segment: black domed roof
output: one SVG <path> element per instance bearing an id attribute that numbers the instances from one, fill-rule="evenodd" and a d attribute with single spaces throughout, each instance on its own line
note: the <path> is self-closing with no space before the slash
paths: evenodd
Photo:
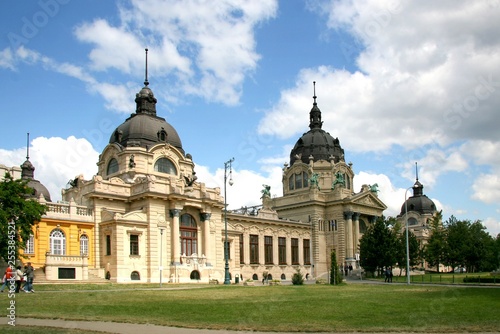
<path id="1" fill-rule="evenodd" d="M 417 180 L 413 187 L 413 196 L 407 199 L 405 203 L 404 202 L 402 206 L 400 215 L 404 215 L 408 209 L 408 212 L 415 211 L 421 214 L 432 214 L 437 211 L 436 207 L 433 201 L 423 194 L 423 185 Z"/>
<path id="2" fill-rule="evenodd" d="M 28 156 L 27 159 L 21 166 L 22 171 L 21 174 L 21 179 L 27 181 L 27 186 L 33 189 L 33 193 L 29 197 L 37 199 L 42 195 L 47 202 L 51 202 L 50 194 L 47 188 L 41 183 L 37 180 L 34 179 L 34 172 L 35 168 L 31 162 L 30 162 Z"/>
<path id="3" fill-rule="evenodd" d="M 297 160 L 300 160 L 305 163 L 309 163 L 310 156 L 314 157 L 312 161 L 325 160 L 329 161 L 333 158 L 335 162 L 344 161 L 344 150 L 342 149 L 338 138 L 334 138 L 327 132 L 322 129 L 321 112 L 316 103 L 316 95 L 314 95 L 313 107 L 310 112 L 310 130 L 302 135 L 296 143 L 290 154 L 290 166 Z"/>
<path id="4" fill-rule="evenodd" d="M 176 130 L 164 118 L 156 116 L 156 104 L 157 100 L 152 91 L 148 86 L 148 82 L 146 79 L 145 85 L 136 96 L 136 112 L 129 117 L 124 123 L 117 127 L 110 137 L 109 143 L 117 143 L 125 147 L 130 147 L 135 146 L 147 148 L 159 143 L 169 143 L 180 150 L 184 154 L 180 138 Z"/>

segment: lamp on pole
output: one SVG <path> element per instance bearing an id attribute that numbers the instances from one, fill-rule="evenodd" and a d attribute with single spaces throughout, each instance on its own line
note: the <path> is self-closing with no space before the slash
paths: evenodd
<path id="1" fill-rule="evenodd" d="M 163 269 L 162 260 L 162 252 L 163 232 L 163 228 L 160 228 L 160 263 L 159 267 L 160 277 L 160 289 L 162 286 L 162 273 Z"/>
<path id="2" fill-rule="evenodd" d="M 408 224 L 408 220 L 407 213 L 408 215 L 407 202 L 407 194 L 408 190 L 412 189 L 412 187 L 410 187 L 406 189 L 405 194 L 405 213 L 404 218 L 405 216 L 406 236 L 406 267 L 407 283 L 409 286 L 410 282 L 410 274 L 409 267 L 410 263 L 409 254 L 409 241 Z"/>
<path id="3" fill-rule="evenodd" d="M 224 218 L 225 230 L 224 247 L 225 269 L 225 275 L 224 284 L 230 284 L 229 264 L 228 261 L 228 246 L 227 225 L 227 200 L 226 191 L 227 171 L 229 167 L 229 185 L 231 186 L 233 185 L 232 174 L 232 165 L 231 165 L 235 158 L 231 158 L 231 159 L 224 163 Z"/>

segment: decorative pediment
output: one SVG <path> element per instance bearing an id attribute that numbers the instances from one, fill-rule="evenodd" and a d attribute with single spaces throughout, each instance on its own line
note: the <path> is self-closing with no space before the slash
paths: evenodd
<path id="1" fill-rule="evenodd" d="M 370 207 L 374 209 L 383 210 L 387 209 L 387 206 L 372 192 L 364 192 L 356 194 L 350 198 L 350 202 L 353 204 L 361 205 L 363 206 Z"/>
<path id="2" fill-rule="evenodd" d="M 101 222 L 110 221 L 114 221 L 116 222 L 121 221 L 145 223 L 147 222 L 147 215 L 141 210 L 133 211 L 126 213 L 113 212 L 105 208 L 103 208 L 101 212 Z"/>

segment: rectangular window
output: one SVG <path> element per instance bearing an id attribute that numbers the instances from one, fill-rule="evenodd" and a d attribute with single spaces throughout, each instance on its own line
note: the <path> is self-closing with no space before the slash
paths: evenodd
<path id="1" fill-rule="evenodd" d="M 188 231 L 190 230 L 181 230 L 181 254 L 183 254 L 187 256 L 192 256 L 193 254 L 197 254 L 197 232 L 194 230 Z"/>
<path id="2" fill-rule="evenodd" d="M 304 239 L 303 242 L 303 249 L 304 263 L 305 265 L 309 265 L 311 264 L 310 241 L 309 239 Z"/>
<path id="3" fill-rule="evenodd" d="M 137 235 L 130 235 L 130 255 L 139 255 L 139 236 Z"/>
<path id="4" fill-rule="evenodd" d="M 295 174 L 295 188 L 298 189 L 302 188 L 302 174 Z"/>
<path id="5" fill-rule="evenodd" d="M 291 249 L 292 265 L 296 265 L 299 264 L 299 242 L 297 238 L 292 238 L 291 241 Z"/>
<path id="6" fill-rule="evenodd" d="M 264 238 L 264 242 L 265 260 L 265 264 L 273 264 L 273 237 L 271 236 L 265 236 Z"/>
<path id="7" fill-rule="evenodd" d="M 291 176 L 289 179 L 289 190 L 293 190 L 296 188 L 294 187 L 295 183 L 294 176 Z"/>
<path id="8" fill-rule="evenodd" d="M 239 238 L 239 243 L 240 259 L 240 264 L 243 264 L 244 262 L 244 250 L 243 239 L 244 241 L 243 235 L 240 235 Z"/>
<path id="9" fill-rule="evenodd" d="M 107 256 L 111 255 L 111 237 L 110 235 L 106 235 L 106 254 Z"/>
<path id="10" fill-rule="evenodd" d="M 226 256 L 226 251 L 227 253 L 227 259 L 230 260 L 231 258 L 230 246 L 230 242 L 229 241 L 225 241 L 227 242 L 224 242 L 224 256 Z M 225 260 L 225 257 L 224 258 Z"/>
<path id="11" fill-rule="evenodd" d="M 279 237 L 278 240 L 278 244 L 279 260 L 279 264 L 282 265 L 286 265 L 286 238 L 284 237 Z"/>
<path id="12" fill-rule="evenodd" d="M 259 262 L 259 236 L 257 235 L 250 235 L 250 263 L 253 264 L 258 264 Z"/>
<path id="13" fill-rule="evenodd" d="M 24 251 L 25 254 L 34 254 L 34 236 L 31 234 L 29 238 L 26 242 L 26 247 Z"/>

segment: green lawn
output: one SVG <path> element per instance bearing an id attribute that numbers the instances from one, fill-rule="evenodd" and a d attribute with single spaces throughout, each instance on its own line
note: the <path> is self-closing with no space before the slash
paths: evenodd
<path id="1" fill-rule="evenodd" d="M 464 283 L 463 279 L 467 277 L 475 277 L 486 278 L 490 279 L 495 276 L 493 276 L 489 273 L 432 273 L 434 274 L 414 275 L 410 275 L 411 283 L 421 283 L 444 284 L 459 284 L 478 285 L 478 283 Z M 393 282 L 403 283 L 407 283 L 407 277 L 403 275 L 403 276 L 393 276 Z M 496 283 L 500 288 L 500 276 L 496 276 Z M 373 280 L 384 281 L 384 277 L 382 276 Z M 486 284 L 491 285 L 491 283 L 479 283 L 485 285 Z"/>
<path id="2" fill-rule="evenodd" d="M 19 294 L 16 298 L 16 314 L 21 317 L 58 318 L 77 320 L 94 320 L 153 324 L 183 327 L 241 330 L 278 331 L 319 331 L 332 332 L 347 331 L 374 332 L 381 331 L 460 332 L 500 331 L 500 288 L 428 286 L 389 284 L 344 284 L 339 286 L 322 285 L 245 287 L 241 286 L 199 286 L 195 289 L 187 289 L 183 286 L 169 285 L 164 286 L 180 288 L 160 290 L 147 285 L 141 286 L 115 285 L 111 290 L 95 289 L 96 285 L 85 285 L 87 289 L 43 291 L 41 285 L 34 294 Z M 8 300 L 7 296 L 2 296 L 0 308 L 5 310 Z"/>

